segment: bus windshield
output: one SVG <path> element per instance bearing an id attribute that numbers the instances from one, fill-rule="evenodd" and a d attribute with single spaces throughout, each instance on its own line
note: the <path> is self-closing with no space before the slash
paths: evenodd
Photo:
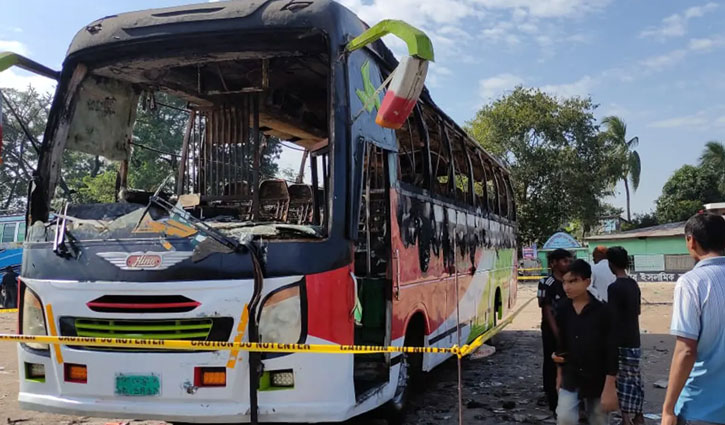
<path id="1" fill-rule="evenodd" d="M 143 220 L 163 221 L 172 216 L 187 217 L 230 236 L 260 236 L 285 239 L 320 238 L 326 235 L 330 181 L 328 132 L 329 126 L 329 57 L 326 39 L 320 32 L 275 32 L 274 44 L 265 33 L 223 36 L 215 35 L 213 42 L 198 37 L 192 42 L 157 43 L 147 54 L 116 52 L 109 46 L 109 59 L 77 64 L 68 87 L 70 119 L 67 125 L 63 164 L 78 160 L 91 163 L 94 174 L 79 191 L 64 191 L 62 178 L 52 205 L 68 219 L 77 238 L 120 237 L 125 230 L 135 234 Z M 155 194 L 173 208 L 158 208 L 157 202 L 150 214 L 145 214 Z"/>

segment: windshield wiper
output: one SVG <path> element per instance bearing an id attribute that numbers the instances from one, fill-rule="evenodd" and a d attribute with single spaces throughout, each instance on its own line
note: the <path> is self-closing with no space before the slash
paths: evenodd
<path id="1" fill-rule="evenodd" d="M 223 234 L 200 220 L 195 218 L 191 214 L 162 198 L 155 195 L 150 197 L 149 202 L 155 204 L 165 210 L 170 214 L 175 214 L 202 233 L 210 237 L 216 241 L 237 252 L 241 247 L 245 245 L 234 239 L 227 237 Z"/>
<path id="2" fill-rule="evenodd" d="M 216 230 L 199 220 L 183 209 L 176 206 L 165 199 L 159 196 L 162 189 L 172 176 L 168 176 L 157 188 L 153 195 L 149 198 L 149 202 L 139 220 L 136 227 L 139 226 L 148 212 L 152 203 L 165 210 L 170 216 L 175 215 L 182 219 L 185 223 L 190 225 L 203 234 L 213 239 L 217 242 L 235 251 L 239 251 L 242 246 L 249 248 L 249 244 L 241 243 L 235 239 L 228 238 L 220 232 Z"/>

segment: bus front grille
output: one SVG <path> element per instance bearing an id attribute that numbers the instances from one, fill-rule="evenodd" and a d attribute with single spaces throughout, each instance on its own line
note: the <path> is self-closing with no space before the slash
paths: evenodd
<path id="1" fill-rule="evenodd" d="M 221 317 L 190 319 L 165 319 L 143 320 L 89 318 L 61 317 L 60 322 L 60 332 L 62 336 L 138 339 L 217 341 L 228 341 L 233 325 L 233 319 L 228 317 Z M 146 349 L 110 347 L 83 347 L 84 349 L 117 351 L 124 350 L 146 351 Z"/>

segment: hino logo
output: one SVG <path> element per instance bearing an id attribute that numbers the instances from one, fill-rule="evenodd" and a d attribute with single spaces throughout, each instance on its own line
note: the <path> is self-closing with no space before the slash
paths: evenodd
<path id="1" fill-rule="evenodd" d="M 119 268 L 123 270 L 162 270 L 167 269 L 191 257 L 192 251 L 167 251 L 165 252 L 135 252 L 131 253 L 123 252 L 113 252 L 97 253 L 97 255 Z"/>

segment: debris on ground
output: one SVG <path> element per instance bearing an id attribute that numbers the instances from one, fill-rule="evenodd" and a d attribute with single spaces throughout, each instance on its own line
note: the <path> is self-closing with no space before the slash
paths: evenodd
<path id="1" fill-rule="evenodd" d="M 658 380 L 653 383 L 653 386 L 656 388 L 666 389 L 668 385 L 668 380 Z"/>

